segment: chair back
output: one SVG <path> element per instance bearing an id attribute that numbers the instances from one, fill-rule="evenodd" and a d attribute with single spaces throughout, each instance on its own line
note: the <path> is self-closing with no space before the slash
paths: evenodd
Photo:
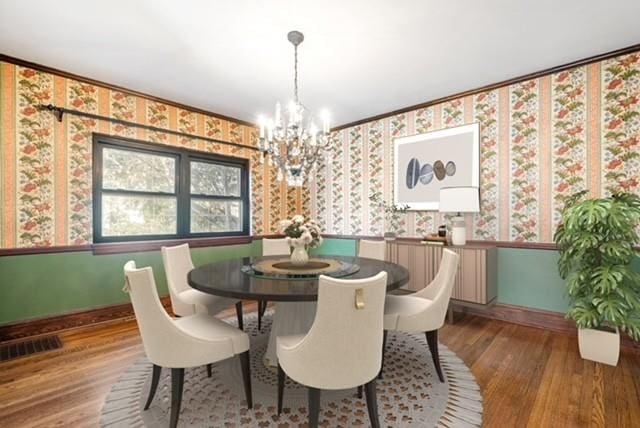
<path id="1" fill-rule="evenodd" d="M 287 243 L 285 238 L 279 239 L 274 239 L 262 238 L 262 256 L 273 256 L 282 255 L 286 256 L 290 255 L 290 247 Z"/>
<path id="2" fill-rule="evenodd" d="M 445 318 L 452 292 L 458 270 L 459 260 L 460 256 L 453 251 L 444 248 L 442 260 L 437 273 L 435 277 L 429 285 L 423 289 L 413 294 L 413 296 L 425 298 L 434 301 L 429 311 L 433 316 L 444 324 Z"/>
<path id="3" fill-rule="evenodd" d="M 193 315 L 196 311 L 195 305 L 184 302 L 179 298 L 179 294 L 187 290 L 191 289 L 187 281 L 187 275 L 194 267 L 190 254 L 189 245 L 185 244 L 169 247 L 162 247 L 161 252 L 165 271 L 173 310 L 176 315 L 183 316 Z"/>
<path id="4" fill-rule="evenodd" d="M 353 280 L 336 279 L 320 275 L 316 315 L 311 329 L 297 348 L 293 366 L 287 364 L 286 371 L 293 379 L 305 385 L 321 389 L 345 389 L 365 384 L 377 376 L 381 368 L 383 331 L 384 302 L 386 293 L 387 273 L 381 272 L 375 276 L 369 278 Z"/>
<path id="5" fill-rule="evenodd" d="M 358 257 L 368 258 L 386 261 L 386 241 L 383 240 L 379 241 L 364 240 L 360 240 L 359 243 Z"/>
<path id="6" fill-rule="evenodd" d="M 175 328 L 173 321 L 160 302 L 151 266 L 137 269 L 134 261 L 129 261 L 124 265 L 125 287 L 124 291 L 129 293 L 140 332 L 144 348 L 147 356 L 152 363 L 165 367 L 171 367 L 167 360 L 167 351 L 178 344 L 171 341 L 170 334 Z"/>

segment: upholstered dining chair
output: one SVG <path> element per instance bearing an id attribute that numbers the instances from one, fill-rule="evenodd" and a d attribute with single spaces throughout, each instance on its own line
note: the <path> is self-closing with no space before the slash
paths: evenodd
<path id="1" fill-rule="evenodd" d="M 190 254 L 189 245 L 185 244 L 169 247 L 162 247 L 161 252 L 168 285 L 173 312 L 178 316 L 188 316 L 197 313 L 206 313 L 210 315 L 214 315 L 235 304 L 238 326 L 243 329 L 242 301 L 236 299 L 232 299 L 211 295 L 200 291 L 190 287 L 187 281 L 187 275 L 194 267 Z"/>
<path id="2" fill-rule="evenodd" d="M 285 238 L 279 239 L 262 238 L 262 256 L 276 256 L 281 255 L 286 256 L 290 255 L 291 250 L 289 245 L 287 243 Z M 261 321 L 265 311 L 267 307 L 268 301 L 258 301 L 258 329 L 261 330 Z"/>
<path id="3" fill-rule="evenodd" d="M 262 238 L 262 255 L 265 256 L 289 255 L 291 251 L 290 247 L 287 243 L 285 238 L 280 239 L 276 239 Z"/>
<path id="4" fill-rule="evenodd" d="M 241 365 L 247 406 L 252 409 L 252 398 L 250 374 L 249 338 L 246 333 L 222 321 L 203 313 L 172 319 L 165 311 L 160 301 L 151 267 L 136 268 L 135 262 L 129 261 L 124 265 L 125 281 L 125 291 L 129 293 L 147 357 L 153 365 L 151 386 L 144 410 L 149 408 L 157 389 L 162 368 L 170 368 L 172 381 L 170 427 L 176 427 L 178 421 L 183 389 L 185 368 L 212 364 L 238 355 Z"/>
<path id="5" fill-rule="evenodd" d="M 366 399 L 370 421 L 373 427 L 379 427 L 376 393 L 376 378 L 381 368 L 383 329 L 383 313 L 387 279 L 387 272 L 381 272 L 375 276 L 369 278 L 353 280 L 344 280 L 320 276 L 318 294 L 317 309 L 314 321 L 307 335 L 281 336 L 277 338 L 278 374 L 278 414 L 282 412 L 285 377 L 288 376 L 295 381 L 308 387 L 309 401 L 308 415 L 310 427 L 318 427 L 321 389 L 332 390 L 353 388 L 365 384 Z"/>
<path id="6" fill-rule="evenodd" d="M 366 240 L 360 240 L 359 243 L 358 253 L 358 257 L 368 258 L 386 261 L 386 241 L 382 240 L 378 241 Z"/>
<path id="7" fill-rule="evenodd" d="M 384 343 L 386 344 L 387 331 L 416 332 L 425 332 L 426 338 L 438 376 L 441 382 L 445 382 L 440 363 L 438 349 L 438 329 L 443 327 L 459 263 L 459 255 L 449 249 L 444 249 L 440 267 L 435 277 L 429 285 L 417 292 L 407 295 L 388 295 L 385 302 L 384 319 Z"/>

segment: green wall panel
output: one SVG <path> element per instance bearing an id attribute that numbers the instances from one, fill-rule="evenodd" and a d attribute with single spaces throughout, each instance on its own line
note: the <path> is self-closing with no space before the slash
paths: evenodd
<path id="1" fill-rule="evenodd" d="M 498 253 L 498 302 L 508 304 L 560 312 L 565 312 L 568 306 L 568 301 L 565 295 L 565 284 L 558 274 L 557 267 L 558 251 L 548 250 L 516 249 L 499 248 Z"/>
<path id="2" fill-rule="evenodd" d="M 351 256 L 355 256 L 356 252 L 356 240 L 350 239 L 337 239 L 329 238 L 324 240 L 322 245 L 318 248 L 311 251 L 311 255 L 332 255 Z"/>
<path id="3" fill-rule="evenodd" d="M 94 255 L 90 252 L 78 252 L 0 257 L 0 324 L 76 311 L 127 302 L 129 297 L 122 291 L 123 281 L 123 265 L 129 260 L 134 260 L 138 266 L 149 266 L 153 268 L 160 295 L 168 294 L 164 271 L 159 251 L 107 255 Z M 251 244 L 220 247 L 196 248 L 192 250 L 192 256 L 195 266 L 214 261 L 260 254 L 261 243 L 256 241 Z"/>

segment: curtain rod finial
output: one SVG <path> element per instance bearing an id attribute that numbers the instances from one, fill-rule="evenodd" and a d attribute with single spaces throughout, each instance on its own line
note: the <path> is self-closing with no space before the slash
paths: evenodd
<path id="1" fill-rule="evenodd" d="M 52 112 L 55 116 L 58 122 L 62 122 L 64 111 L 64 109 L 56 106 L 52 104 L 47 105 L 42 104 L 37 107 L 42 110 L 47 110 Z"/>

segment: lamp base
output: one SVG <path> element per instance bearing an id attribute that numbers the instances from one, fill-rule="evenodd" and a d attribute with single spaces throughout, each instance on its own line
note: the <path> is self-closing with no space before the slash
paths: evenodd
<path id="1" fill-rule="evenodd" d="M 466 244 L 466 226 L 464 217 L 459 216 L 452 219 L 451 236 L 451 241 L 452 245 L 456 245 L 461 246 Z"/>

